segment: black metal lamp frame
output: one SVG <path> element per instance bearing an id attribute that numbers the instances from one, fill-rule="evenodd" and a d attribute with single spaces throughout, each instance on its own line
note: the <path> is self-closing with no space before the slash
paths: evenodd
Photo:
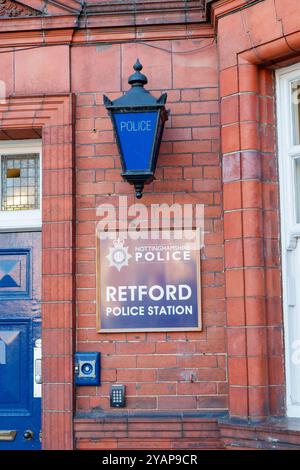
<path id="1" fill-rule="evenodd" d="M 151 95 L 148 91 L 144 89 L 144 85 L 148 82 L 146 76 L 141 73 L 142 66 L 138 58 L 133 67 L 136 72 L 129 77 L 128 82 L 132 87 L 122 96 L 112 102 L 107 96 L 103 95 L 104 104 L 108 111 L 111 118 L 120 156 L 122 168 L 122 177 L 131 184 L 134 184 L 136 196 L 139 200 L 142 196 L 143 189 L 145 184 L 151 182 L 154 178 L 158 155 L 165 122 L 168 118 L 168 113 L 165 108 L 165 104 L 167 99 L 167 93 L 163 94 L 157 99 Z M 115 118 L 115 114 L 141 113 L 156 112 L 157 114 L 155 132 L 148 166 L 147 170 L 142 170 L 138 168 L 138 161 L 136 161 L 136 170 L 126 170 L 126 163 L 118 133 Z"/>

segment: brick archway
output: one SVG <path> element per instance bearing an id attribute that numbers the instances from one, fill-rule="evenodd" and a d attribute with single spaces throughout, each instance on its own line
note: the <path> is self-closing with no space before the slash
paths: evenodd
<path id="1" fill-rule="evenodd" d="M 42 130 L 43 169 L 42 174 L 43 193 L 42 202 L 42 320 L 43 330 L 42 334 L 43 350 L 43 400 L 42 449 L 73 449 L 73 351 L 74 311 L 73 242 L 74 238 L 73 159 L 73 98 L 70 94 L 54 96 L 12 97 L 0 104 L 1 129 L 7 132 L 10 137 L 19 136 L 22 129 L 22 135 L 30 135 L 33 129 Z"/>

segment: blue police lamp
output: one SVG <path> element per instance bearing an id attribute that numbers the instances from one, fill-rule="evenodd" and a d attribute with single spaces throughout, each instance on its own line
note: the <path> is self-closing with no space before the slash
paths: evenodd
<path id="1" fill-rule="evenodd" d="M 112 102 L 105 94 L 103 97 L 104 104 L 110 114 L 121 160 L 122 168 L 122 177 L 135 187 L 135 192 L 138 199 L 142 198 L 142 192 L 145 184 L 151 182 L 154 178 L 158 155 L 165 122 L 168 118 L 168 114 L 165 108 L 167 93 L 163 94 L 157 99 L 144 89 L 144 85 L 148 82 L 147 77 L 141 73 L 142 66 L 138 58 L 133 67 L 135 72 L 129 77 L 128 82 L 132 87 L 123 95 Z"/>

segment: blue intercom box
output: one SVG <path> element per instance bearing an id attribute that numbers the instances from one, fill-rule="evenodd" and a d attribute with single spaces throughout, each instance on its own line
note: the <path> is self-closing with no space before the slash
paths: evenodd
<path id="1" fill-rule="evenodd" d="M 100 385 L 100 352 L 75 352 L 75 384 L 80 386 L 85 386 Z"/>

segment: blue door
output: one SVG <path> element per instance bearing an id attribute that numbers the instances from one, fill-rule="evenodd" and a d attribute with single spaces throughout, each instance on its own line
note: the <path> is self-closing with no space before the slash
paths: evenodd
<path id="1" fill-rule="evenodd" d="M 32 450 L 41 448 L 40 438 L 41 422 L 41 344 L 40 271 L 41 237 L 40 232 L 28 232 L 26 233 L 0 233 L 0 450 Z"/>

